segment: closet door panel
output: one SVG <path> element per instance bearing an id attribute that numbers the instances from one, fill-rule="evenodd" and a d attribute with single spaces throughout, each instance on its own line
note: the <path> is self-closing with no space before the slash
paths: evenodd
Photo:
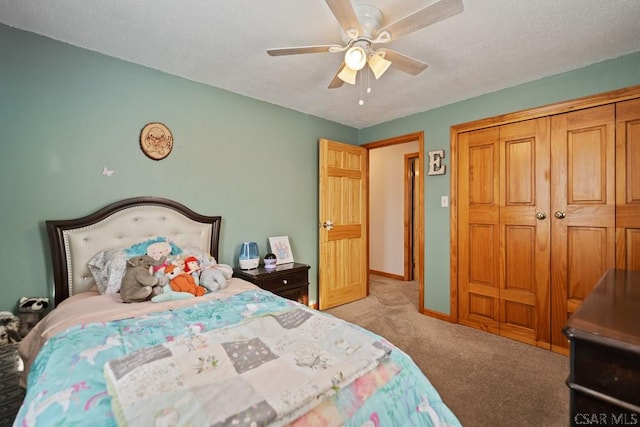
<path id="1" fill-rule="evenodd" d="M 499 153 L 497 128 L 471 132 L 460 135 L 459 166 L 468 173 L 459 181 L 459 263 L 460 267 L 459 276 L 460 291 L 459 304 L 459 322 L 474 327 L 499 334 L 499 187 Z"/>
<path id="2" fill-rule="evenodd" d="M 500 278 L 500 334 L 512 338 L 549 349 L 549 287 L 550 233 L 549 220 L 546 216 L 549 210 L 549 163 L 550 149 L 549 118 L 542 118 L 500 126 L 501 171 L 500 176 L 500 251 L 501 255 Z"/>
<path id="3" fill-rule="evenodd" d="M 574 313 L 583 300 L 591 291 L 594 285 L 608 268 L 606 262 L 612 245 L 611 238 L 611 232 L 605 227 L 584 227 L 574 226 L 568 227 L 567 234 L 568 274 L 566 278 L 567 298 L 567 312 Z M 590 259 L 594 262 L 584 262 Z"/>
<path id="4" fill-rule="evenodd" d="M 616 267 L 621 269 L 640 270 L 640 99 L 616 103 L 616 241 Z"/>
<path id="5" fill-rule="evenodd" d="M 562 352 L 568 352 L 568 343 L 561 331 L 563 326 L 607 269 L 615 267 L 615 143 L 614 104 L 552 116 L 551 190 L 552 264 L 552 291 L 551 302 L 552 308 L 551 339 L 553 349 Z"/>
<path id="6" fill-rule="evenodd" d="M 625 228 L 621 238 L 624 243 L 624 247 L 620 251 L 620 257 L 623 257 L 623 264 L 617 266 L 617 268 L 640 271 L 640 225 L 637 225 L 633 228 Z"/>

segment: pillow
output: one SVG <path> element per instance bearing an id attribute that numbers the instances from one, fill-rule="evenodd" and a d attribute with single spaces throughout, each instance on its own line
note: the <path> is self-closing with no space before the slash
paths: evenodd
<path id="1" fill-rule="evenodd" d="M 134 244 L 125 250 L 130 257 L 145 255 L 148 254 L 148 247 L 154 244 L 162 242 L 163 243 L 168 244 L 167 249 L 170 248 L 170 252 L 166 255 L 177 255 L 181 253 L 181 249 L 167 237 L 159 236 Z"/>
<path id="2" fill-rule="evenodd" d="M 126 248 L 119 248 L 100 251 L 89 261 L 87 265 L 93 276 L 100 294 L 113 294 L 119 292 L 123 275 L 126 268 L 126 262 L 130 257 L 127 253 Z"/>
<path id="3" fill-rule="evenodd" d="M 87 265 L 93 276 L 100 294 L 109 294 L 118 293 L 120 289 L 121 283 L 126 267 L 126 261 L 132 257 L 146 254 L 147 248 L 152 244 L 160 242 L 168 242 L 171 247 L 171 251 L 170 256 L 181 253 L 181 249 L 172 242 L 167 237 L 159 236 L 136 243 L 126 248 L 121 248 L 104 250 L 99 252 L 89 261 Z"/>
<path id="4" fill-rule="evenodd" d="M 188 257 L 193 256 L 197 258 L 200 265 L 204 267 L 217 264 L 217 262 L 214 257 L 210 255 L 210 253 L 198 247 L 186 247 L 181 249 L 183 250 L 181 255 L 183 259 Z"/>

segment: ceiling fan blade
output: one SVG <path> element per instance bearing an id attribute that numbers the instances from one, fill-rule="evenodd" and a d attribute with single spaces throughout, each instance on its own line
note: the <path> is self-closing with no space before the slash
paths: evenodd
<path id="1" fill-rule="evenodd" d="M 425 70 L 428 66 L 427 64 L 422 62 L 418 60 L 391 50 L 385 49 L 380 49 L 376 52 L 384 52 L 384 59 L 391 61 L 393 67 L 399 70 L 409 74 L 416 75 Z"/>
<path id="2" fill-rule="evenodd" d="M 464 8 L 462 0 L 440 0 L 432 4 L 405 17 L 387 25 L 379 30 L 377 36 L 385 32 L 389 32 L 390 36 L 389 41 L 396 40 L 401 37 L 412 32 L 416 31 L 462 12 Z"/>
<path id="3" fill-rule="evenodd" d="M 357 38 L 361 31 L 361 26 L 350 0 L 326 0 L 326 2 L 341 27 L 347 34 L 350 38 Z"/>
<path id="4" fill-rule="evenodd" d="M 315 46 L 306 46 L 294 47 L 278 48 L 268 49 L 267 52 L 270 56 L 277 56 L 290 55 L 301 54 L 314 53 L 337 52 L 345 50 L 342 46 L 338 45 L 317 45 Z"/>
<path id="5" fill-rule="evenodd" d="M 328 86 L 329 89 L 339 88 L 339 87 L 343 86 L 344 82 L 343 80 L 339 78 L 339 76 L 340 72 L 344 69 L 345 65 L 344 61 L 337 70 Z"/>

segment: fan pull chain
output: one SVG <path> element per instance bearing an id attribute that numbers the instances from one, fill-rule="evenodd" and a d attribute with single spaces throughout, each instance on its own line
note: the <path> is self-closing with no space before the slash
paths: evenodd
<path id="1" fill-rule="evenodd" d="M 360 99 L 358 103 L 361 107 L 362 106 L 364 105 L 363 92 L 363 88 L 364 80 L 361 72 L 360 75 Z"/>
<path id="2" fill-rule="evenodd" d="M 360 80 L 360 98 L 358 104 L 361 106 L 365 105 L 364 104 L 364 94 L 363 96 L 364 88 L 364 77 L 361 72 L 359 76 Z M 370 70 L 368 67 L 365 72 L 366 73 L 367 85 L 366 94 L 370 94 L 372 91 L 370 83 Z"/>

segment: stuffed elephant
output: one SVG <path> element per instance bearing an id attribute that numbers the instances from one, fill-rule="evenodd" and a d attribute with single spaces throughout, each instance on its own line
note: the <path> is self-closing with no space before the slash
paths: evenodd
<path id="1" fill-rule="evenodd" d="M 200 275 L 200 285 L 208 289 L 209 291 L 214 292 L 224 289 L 227 285 L 227 279 L 231 277 L 226 275 L 221 268 L 210 267 L 203 270 Z"/>
<path id="2" fill-rule="evenodd" d="M 166 260 L 166 256 L 158 260 L 146 255 L 132 257 L 127 261 L 126 268 L 121 284 L 120 293 L 122 299 L 124 303 L 141 302 L 149 300 L 154 296 L 162 293 L 162 288 L 159 284 L 159 279 L 151 274 L 150 267 L 161 265 Z"/>

